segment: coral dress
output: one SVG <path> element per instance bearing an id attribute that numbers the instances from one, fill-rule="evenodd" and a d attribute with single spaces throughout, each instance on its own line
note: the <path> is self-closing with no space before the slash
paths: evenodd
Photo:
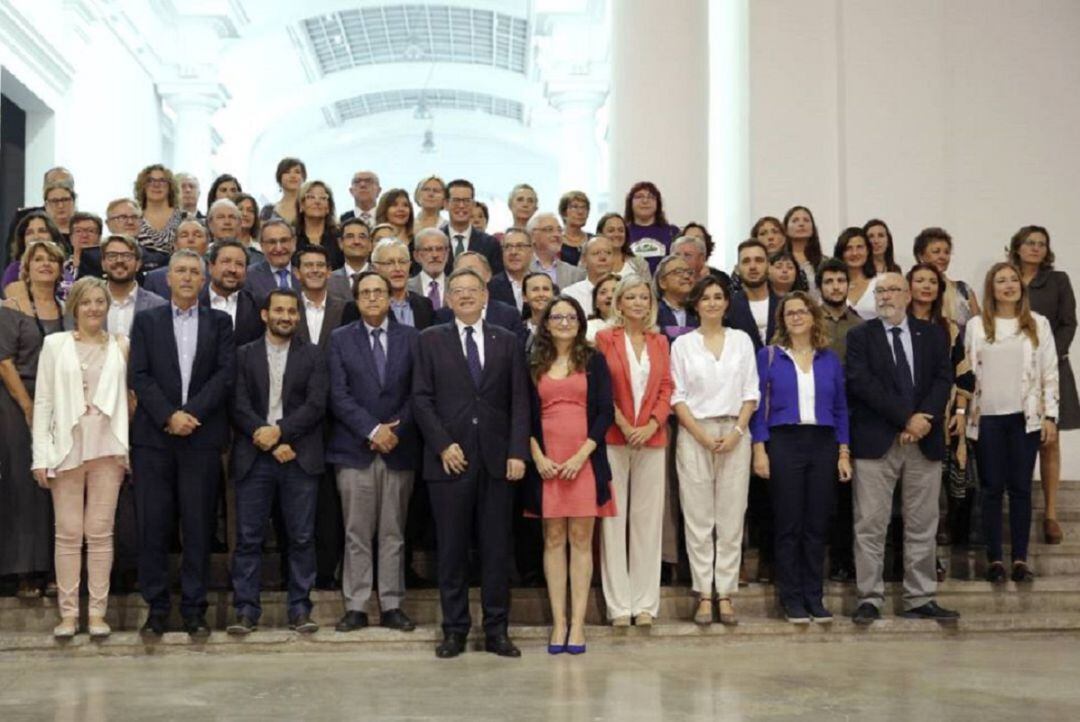
<path id="1" fill-rule="evenodd" d="M 563 463 L 577 452 L 587 439 L 587 381 L 585 372 L 577 372 L 563 379 L 552 379 L 547 373 L 540 378 L 537 390 L 541 404 L 541 422 L 546 456 L 556 463 Z M 601 507 L 597 505 L 596 483 L 591 461 L 586 461 L 575 478 L 570 480 L 560 478 L 543 480 L 542 503 L 542 517 L 547 518 L 596 517 L 616 516 L 614 497 Z"/>

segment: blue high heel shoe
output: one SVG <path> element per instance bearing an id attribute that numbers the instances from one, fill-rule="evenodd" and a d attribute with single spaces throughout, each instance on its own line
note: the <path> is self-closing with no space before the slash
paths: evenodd
<path id="1" fill-rule="evenodd" d="M 556 655 L 561 654 L 568 651 L 567 645 L 565 640 L 563 644 L 553 644 L 549 643 L 547 650 L 549 655 Z M 569 629 L 567 631 L 566 640 L 569 636 Z"/>
<path id="2" fill-rule="evenodd" d="M 565 648 L 566 653 L 573 655 L 578 655 L 586 653 L 586 644 L 578 645 L 573 645 L 569 644 L 569 630 L 568 628 L 567 637 L 567 641 Z"/>

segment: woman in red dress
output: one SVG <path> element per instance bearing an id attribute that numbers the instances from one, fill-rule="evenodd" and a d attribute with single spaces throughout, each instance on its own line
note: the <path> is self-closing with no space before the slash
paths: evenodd
<path id="1" fill-rule="evenodd" d="M 532 408 L 531 466 L 528 477 L 527 513 L 542 516 L 545 540 L 544 565 L 553 620 L 549 654 L 585 652 L 584 622 L 593 566 L 592 542 L 595 518 L 615 515 L 604 436 L 614 419 L 610 377 L 604 357 L 594 352 L 585 339 L 586 317 L 578 301 L 562 295 L 549 303 L 535 332 L 530 359 Z M 568 625 L 566 607 L 568 575 L 571 601 Z M 568 573 L 566 541 L 570 546 Z"/>

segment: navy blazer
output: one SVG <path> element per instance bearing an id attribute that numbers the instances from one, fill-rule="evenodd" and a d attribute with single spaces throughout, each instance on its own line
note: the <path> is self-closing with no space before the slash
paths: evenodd
<path id="1" fill-rule="evenodd" d="M 515 310 L 513 305 L 494 300 L 489 298 L 484 317 L 485 321 L 510 331 L 518 338 L 523 349 L 528 338 L 528 331 L 522 319 L 521 310 Z M 444 306 L 434 313 L 434 324 L 444 324 L 452 322 L 455 318 L 452 311 L 448 306 Z"/>
<path id="2" fill-rule="evenodd" d="M 267 260 L 263 260 L 248 266 L 245 286 L 251 293 L 256 302 L 256 306 L 260 308 L 270 292 L 278 287 L 277 278 Z M 299 293 L 300 289 L 299 280 L 293 275 L 293 270 L 290 266 L 289 271 L 290 287 Z"/>
<path id="3" fill-rule="evenodd" d="M 259 308 L 250 292 L 245 288 L 240 288 L 234 293 L 238 293 L 236 315 L 233 324 L 234 344 L 238 348 L 262 337 L 265 331 Z M 209 295 L 209 284 L 203 286 L 199 296 L 199 306 L 211 309 Z"/>
<path id="4" fill-rule="evenodd" d="M 612 474 L 607 455 L 605 435 L 614 422 L 614 406 L 610 374 L 604 355 L 594 351 L 586 365 L 586 383 L 587 387 L 586 406 L 587 436 L 597 444 L 589 458 L 595 479 L 597 505 L 602 506 L 611 499 L 610 483 Z M 530 455 L 523 491 L 523 505 L 526 510 L 538 516 L 542 515 L 542 501 L 543 481 Z M 536 382 L 532 382 L 530 374 L 531 432 L 543 452 L 545 448 L 542 423 L 541 403 Z"/>
<path id="5" fill-rule="evenodd" d="M 85 248 L 80 252 L 79 265 L 76 280 L 88 276 L 99 278 L 103 278 L 104 274 L 102 262 L 102 251 L 99 245 L 95 247 Z"/>
<path id="6" fill-rule="evenodd" d="M 445 473 L 439 454 L 453 443 L 460 444 L 469 465 L 464 475 L 474 475 L 482 465 L 492 479 L 505 479 L 507 458 L 525 461 L 529 459 L 529 405 L 527 367 L 522 346 L 511 332 L 485 321 L 482 326 L 485 347 L 483 370 L 479 387 L 472 380 L 455 323 L 437 325 L 423 331 L 420 336 L 413 380 L 413 407 L 416 421 L 424 440 L 423 471 L 425 480 L 435 482 L 461 478 Z"/>
<path id="7" fill-rule="evenodd" d="M 945 408 L 950 396 L 953 379 L 953 369 L 948 337 L 940 325 L 920 320 L 909 316 L 907 320 L 911 334 L 913 358 L 910 362 L 914 375 L 914 406 L 901 398 L 892 351 L 892 343 L 881 319 L 874 319 L 850 329 L 847 336 L 846 374 L 851 413 L 852 453 L 855 458 L 877 459 L 883 457 L 914 413 L 926 413 L 932 416 L 931 431 L 918 443 L 926 458 L 935 461 L 943 459 L 945 446 L 943 423 Z"/>
<path id="8" fill-rule="evenodd" d="M 323 447 L 323 427 L 329 383 L 325 360 L 319 348 L 294 334 L 288 351 L 282 386 L 283 417 L 276 423 L 281 431 L 280 444 L 289 444 L 296 454 L 296 462 L 307 474 L 318 475 L 324 470 Z M 232 478 L 237 481 L 244 477 L 260 454 L 271 454 L 256 447 L 252 439 L 255 430 L 267 424 L 270 384 L 265 335 L 237 349 L 237 372 L 231 407 L 232 420 L 236 430 L 231 457 Z"/>
<path id="9" fill-rule="evenodd" d="M 497 274 L 503 271 L 502 251 L 500 243 L 495 237 L 474 228 L 466 239 L 466 250 L 482 253 L 488 260 L 492 274 Z M 445 272 L 448 276 L 453 269 L 455 258 L 453 252 L 455 242 L 453 237 L 455 232 L 446 223 L 439 228 L 450 239 L 450 247 Z"/>
<path id="10" fill-rule="evenodd" d="M 417 329 L 396 322 L 390 313 L 386 341 L 386 376 L 384 384 L 379 383 L 371 347 L 371 339 L 363 320 L 355 321 L 332 332 L 329 350 L 329 370 L 332 391 L 329 404 L 333 417 L 326 457 L 329 463 L 361 469 L 368 468 L 378 454 L 369 447 L 368 437 L 377 424 L 399 421 L 393 431 L 400 441 L 393 451 L 382 457 L 386 466 L 394 470 L 411 470 L 415 468 L 419 442 L 410 398 L 419 333 Z"/>
<path id="11" fill-rule="evenodd" d="M 505 271 L 493 276 L 488 285 L 489 298 L 499 301 L 513 307 L 517 307 L 520 316 L 522 308 L 518 304 L 513 292 L 512 284 Z"/>
<path id="12" fill-rule="evenodd" d="M 765 343 L 761 340 L 756 322 L 750 308 L 749 301 L 744 293 L 733 293 L 725 319 L 725 325 L 746 332 L 754 344 L 755 351 L 759 350 L 770 342 L 775 332 L 776 318 L 776 308 L 779 298 L 774 294 L 769 292 L 768 318 Z"/>
<path id="13" fill-rule="evenodd" d="M 168 304 L 136 313 L 132 324 L 128 368 L 128 385 L 136 394 L 138 403 L 131 427 L 132 445 L 168 448 L 177 443 L 219 450 L 228 442 L 228 423 L 226 404 L 236 373 L 236 357 L 231 321 L 225 312 L 198 307 L 197 349 L 193 363 L 187 403 L 181 404 L 181 379 L 175 334 L 173 330 L 172 305 Z M 167 434 L 165 430 L 169 417 L 177 410 L 184 410 L 197 418 L 201 425 L 188 437 L 178 437 Z"/>
<path id="14" fill-rule="evenodd" d="M 407 299 L 413 314 L 414 326 L 419 332 L 436 323 L 433 305 L 427 297 L 408 290 Z M 355 302 L 346 305 L 342 311 L 340 325 L 345 326 L 360 319 L 360 315 Z"/>
<path id="15" fill-rule="evenodd" d="M 700 322 L 694 310 L 688 307 L 686 309 L 686 325 L 680 325 L 671 306 L 661 297 L 658 304 L 657 325 L 672 343 L 676 338 L 686 332 L 687 329 L 698 328 Z"/>

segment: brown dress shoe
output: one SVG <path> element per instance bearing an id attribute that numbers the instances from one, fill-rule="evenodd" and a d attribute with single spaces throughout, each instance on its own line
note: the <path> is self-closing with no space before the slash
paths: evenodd
<path id="1" fill-rule="evenodd" d="M 1063 539 L 1063 533 L 1056 519 L 1045 519 L 1043 523 L 1043 529 L 1046 544 L 1054 545 L 1061 544 Z"/>

